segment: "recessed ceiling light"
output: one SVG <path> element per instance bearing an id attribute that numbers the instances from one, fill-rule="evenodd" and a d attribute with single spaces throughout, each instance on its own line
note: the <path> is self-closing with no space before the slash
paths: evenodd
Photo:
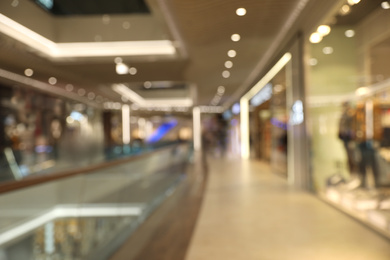
<path id="1" fill-rule="evenodd" d="M 85 89 L 81 88 L 76 92 L 80 95 L 78 96 L 84 96 L 86 93 Z"/>
<path id="2" fill-rule="evenodd" d="M 116 57 L 114 61 L 115 61 L 116 64 L 121 63 L 123 63 L 123 59 L 120 57 Z"/>
<path id="3" fill-rule="evenodd" d="M 127 22 L 123 22 L 122 26 L 124 30 L 125 28 L 126 30 L 130 28 L 130 23 L 126 21 Z"/>
<path id="4" fill-rule="evenodd" d="M 120 75 L 123 75 L 128 73 L 129 71 L 129 69 L 127 65 L 123 63 L 120 63 L 116 64 L 116 73 Z"/>
<path id="5" fill-rule="evenodd" d="M 345 31 L 345 36 L 349 38 L 354 37 L 355 33 L 355 31 L 350 29 L 350 30 Z"/>
<path id="6" fill-rule="evenodd" d="M 12 7 L 17 7 L 19 4 L 19 0 L 13 0 L 11 4 Z"/>
<path id="7" fill-rule="evenodd" d="M 333 53 L 333 48 L 331 47 L 324 47 L 323 49 L 323 53 L 328 55 Z"/>
<path id="8" fill-rule="evenodd" d="M 348 0 L 348 4 L 352 6 L 353 5 L 357 4 L 362 0 Z"/>
<path id="9" fill-rule="evenodd" d="M 231 40 L 235 42 L 238 42 L 240 39 L 240 35 L 238 34 L 234 34 L 231 36 Z"/>
<path id="10" fill-rule="evenodd" d="M 96 95 L 92 92 L 88 93 L 88 98 L 89 100 L 93 100 L 94 99 Z"/>
<path id="11" fill-rule="evenodd" d="M 236 57 L 236 53 L 237 54 L 235 50 L 229 50 L 228 52 L 228 56 L 232 58 Z"/>
<path id="12" fill-rule="evenodd" d="M 225 87 L 223 86 L 219 86 L 217 90 L 217 93 L 222 94 L 224 94 L 225 90 Z"/>
<path id="13" fill-rule="evenodd" d="M 351 8 L 350 7 L 349 5 L 343 5 L 340 10 L 340 14 L 343 15 L 345 15 L 349 13 Z"/>
<path id="14" fill-rule="evenodd" d="M 48 81 L 50 83 L 48 84 L 55 85 L 57 83 L 57 79 L 54 77 L 50 77 Z"/>
<path id="15" fill-rule="evenodd" d="M 317 32 L 321 35 L 324 36 L 329 34 L 331 30 L 330 26 L 326 25 L 321 25 L 317 28 Z"/>
<path id="16" fill-rule="evenodd" d="M 137 74 L 137 69 L 133 67 L 131 67 L 131 69 L 130 67 L 128 71 L 129 73 L 129 74 L 133 75 Z"/>
<path id="17" fill-rule="evenodd" d="M 231 61 L 226 61 L 224 65 L 225 65 L 225 67 L 229 69 L 233 67 L 233 62 Z"/>
<path id="18" fill-rule="evenodd" d="M 381 7 L 384 9 L 390 9 L 390 3 L 387 1 L 385 1 L 381 3 Z"/>
<path id="19" fill-rule="evenodd" d="M 66 91 L 71 92 L 74 88 L 75 87 L 71 84 L 67 84 L 65 87 Z"/>
<path id="20" fill-rule="evenodd" d="M 236 14 L 239 16 L 244 16 L 246 13 L 246 9 L 244 8 L 239 8 L 236 10 Z"/>
<path id="21" fill-rule="evenodd" d="M 148 89 L 152 87 L 152 83 L 150 81 L 146 81 L 145 83 L 144 81 L 144 87 Z"/>
<path id="22" fill-rule="evenodd" d="M 322 35 L 317 32 L 313 33 L 312 33 L 310 37 L 310 42 L 313 43 L 319 43 L 322 39 Z"/>
<path id="23" fill-rule="evenodd" d="M 312 66 L 314 66 L 318 64 L 318 60 L 315 58 L 311 58 L 309 61 L 309 65 Z"/>
<path id="24" fill-rule="evenodd" d="M 222 72 L 222 76 L 225 78 L 229 78 L 230 76 L 230 72 L 226 70 Z"/>
<path id="25" fill-rule="evenodd" d="M 26 76 L 31 77 L 33 74 L 34 73 L 32 69 L 29 68 L 25 70 L 24 73 Z"/>

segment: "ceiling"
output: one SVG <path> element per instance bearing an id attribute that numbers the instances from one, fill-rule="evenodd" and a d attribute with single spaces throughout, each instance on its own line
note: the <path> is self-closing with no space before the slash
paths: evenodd
<path id="1" fill-rule="evenodd" d="M 168 105 L 178 99 L 191 99 L 194 106 L 210 106 L 220 86 L 224 87 L 218 103 L 213 105 L 228 107 L 252 86 L 276 57 L 277 51 L 281 49 L 296 31 L 300 30 L 302 25 L 321 16 L 312 14 L 326 6 L 330 8 L 338 0 L 222 0 L 146 0 L 147 10 L 142 5 L 142 1 L 107 0 L 93 1 L 71 1 L 59 0 L 54 2 L 56 6 L 69 5 L 68 11 L 56 11 L 58 15 L 52 14 L 31 0 L 2 0 L 0 6 L 0 68 L 12 74 L 0 74 L 2 81 L 12 82 L 14 74 L 21 75 L 24 79 L 14 83 L 28 85 L 30 79 L 43 82 L 54 91 L 68 89 L 69 95 L 77 95 L 80 88 L 101 97 L 99 101 L 91 98 L 89 102 L 111 102 L 132 103 L 113 90 L 113 85 L 117 84 L 124 85 L 145 100 L 165 100 Z M 32 36 L 26 40 L 9 28 L 12 21 L 28 28 Z M 115 58 L 121 57 L 121 63 L 132 69 L 134 73 L 117 74 Z M 241 7 L 245 7 L 247 11 L 245 16 L 236 16 L 236 10 Z M 240 40 L 235 42 L 230 39 L 233 34 L 240 34 Z M 25 71 L 28 67 L 34 71 L 32 76 L 25 76 Z M 47 81 L 54 76 L 58 81 L 51 86 Z M 235 50 L 236 57 L 228 57 L 228 50 Z M 225 67 L 225 61 L 231 61 L 233 65 L 230 69 Z M 73 88 L 67 88 L 71 84 Z"/>

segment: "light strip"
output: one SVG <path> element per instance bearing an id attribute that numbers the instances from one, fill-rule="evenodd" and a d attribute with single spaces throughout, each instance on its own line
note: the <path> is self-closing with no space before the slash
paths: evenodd
<path id="1" fill-rule="evenodd" d="M 122 130 L 123 144 L 127 145 L 130 144 L 130 109 L 129 105 L 123 105 L 122 108 Z"/>
<path id="2" fill-rule="evenodd" d="M 249 100 L 250 99 L 254 97 L 264 86 L 272 80 L 275 76 L 291 59 L 292 55 L 289 53 L 285 53 L 281 59 L 268 71 L 266 75 L 257 82 L 243 97 L 244 97 Z"/>
<path id="3" fill-rule="evenodd" d="M 116 204 L 115 206 L 110 206 L 98 207 L 100 206 L 83 207 L 71 206 L 73 207 L 61 206 L 57 207 L 50 211 L 42 215 L 13 228 L 1 233 L 0 236 L 0 245 L 4 244 L 38 228 L 51 221 L 53 221 L 58 218 L 75 217 L 100 217 L 123 216 L 136 216 L 142 214 L 142 206 L 121 206 Z"/>
<path id="4" fill-rule="evenodd" d="M 68 43 L 56 43 L 31 30 L 24 26 L 7 17 L 0 13 L 0 32 L 1 32 L 33 48 L 54 59 L 64 58 L 89 57 L 125 56 L 156 55 L 174 55 L 176 50 L 171 41 L 167 40 L 143 41 L 127 41 L 105 42 L 90 42 Z"/>
<path id="5" fill-rule="evenodd" d="M 196 151 L 200 151 L 201 149 L 201 111 L 199 107 L 194 107 L 193 110 L 193 122 L 194 136 L 193 134 L 194 142 L 194 150 Z"/>
<path id="6" fill-rule="evenodd" d="M 241 158 L 244 159 L 249 159 L 250 155 L 250 150 L 249 129 L 249 99 L 248 99 L 244 97 L 240 99 L 240 120 L 241 140 Z"/>
<path id="7" fill-rule="evenodd" d="M 188 98 L 176 99 L 145 99 L 135 92 L 126 86 L 122 84 L 116 84 L 112 86 L 113 90 L 119 94 L 125 97 L 134 103 L 135 103 L 141 107 L 189 107 L 193 105 L 193 103 L 192 99 Z"/>

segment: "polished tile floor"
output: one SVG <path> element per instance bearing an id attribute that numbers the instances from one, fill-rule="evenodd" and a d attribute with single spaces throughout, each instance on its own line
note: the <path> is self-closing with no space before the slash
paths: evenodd
<path id="1" fill-rule="evenodd" d="M 190 246 L 187 253 L 186 260 L 234 260 L 240 259 L 251 260 L 304 260 L 308 259 L 323 260 L 369 260 L 390 260 L 390 241 L 381 237 L 366 227 L 321 201 L 312 194 L 306 192 L 295 190 L 288 186 L 285 179 L 271 173 L 269 165 L 261 162 L 251 161 L 242 161 L 238 159 L 214 159 L 209 159 L 209 177 L 200 214 Z"/>

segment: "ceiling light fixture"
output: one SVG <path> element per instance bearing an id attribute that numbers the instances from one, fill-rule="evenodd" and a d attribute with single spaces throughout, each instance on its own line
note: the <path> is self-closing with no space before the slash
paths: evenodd
<path id="1" fill-rule="evenodd" d="M 320 25 L 317 29 L 317 31 L 320 35 L 325 36 L 329 34 L 331 30 L 330 26 L 326 25 Z"/>
<path id="2" fill-rule="evenodd" d="M 349 38 L 351 38 L 355 36 L 355 31 L 351 29 L 346 31 L 345 32 L 345 36 Z"/>
<path id="3" fill-rule="evenodd" d="M 152 83 L 149 81 L 145 81 L 147 82 L 143 82 L 145 83 L 143 84 L 145 88 L 149 89 L 150 88 L 152 87 Z"/>
<path id="4" fill-rule="evenodd" d="M 331 47 L 324 47 L 323 49 L 323 53 L 327 55 L 334 53 L 333 52 L 333 48 Z"/>
<path id="5" fill-rule="evenodd" d="M 241 41 L 240 40 L 241 38 L 239 34 L 234 34 L 231 36 L 231 40 L 235 42 Z"/>
<path id="6" fill-rule="evenodd" d="M 31 77 L 33 74 L 34 73 L 32 69 L 29 68 L 25 70 L 24 73 L 26 76 Z"/>
<path id="7" fill-rule="evenodd" d="M 50 83 L 48 84 L 55 85 L 57 83 L 57 79 L 54 77 L 50 77 L 48 81 Z"/>
<path id="8" fill-rule="evenodd" d="M 224 94 L 225 92 L 225 87 L 223 86 L 219 86 L 217 90 L 217 93 L 220 94 Z"/>
<path id="9" fill-rule="evenodd" d="M 310 38 L 310 42 L 313 43 L 317 43 L 321 42 L 322 38 L 323 38 L 322 35 L 317 32 L 315 32 L 311 34 Z"/>
<path id="10" fill-rule="evenodd" d="M 225 78 L 229 78 L 230 76 L 230 72 L 226 70 L 222 72 L 222 76 Z"/>
<path id="11" fill-rule="evenodd" d="M 387 1 L 385 1 L 381 3 L 381 7 L 384 9 L 390 9 L 390 3 Z"/>
<path id="12" fill-rule="evenodd" d="M 75 87 L 71 84 L 67 84 L 65 87 L 66 91 L 71 92 L 74 88 Z"/>
<path id="13" fill-rule="evenodd" d="M 120 57 L 116 57 L 114 61 L 116 64 L 123 63 L 123 59 Z"/>
<path id="14" fill-rule="evenodd" d="M 236 14 L 239 16 L 244 16 L 246 13 L 246 9 L 244 8 L 239 8 L 236 10 Z"/>
<path id="15" fill-rule="evenodd" d="M 228 52 L 228 56 L 232 58 L 236 57 L 237 54 L 235 50 L 229 50 Z"/>
<path id="16" fill-rule="evenodd" d="M 352 6 L 353 5 L 357 4 L 362 0 L 348 0 L 348 4 Z"/>
<path id="17" fill-rule="evenodd" d="M 233 67 L 233 62 L 231 61 L 226 61 L 224 65 L 225 65 L 225 67 L 229 69 Z"/>
<path id="18" fill-rule="evenodd" d="M 84 96 L 86 94 L 86 90 L 82 88 L 80 88 L 77 92 L 79 96 Z"/>
<path id="19" fill-rule="evenodd" d="M 349 5 L 343 5 L 340 10 L 341 11 L 339 11 L 341 15 L 345 15 L 349 13 L 351 8 L 350 7 Z"/>
<path id="20" fill-rule="evenodd" d="M 318 60 L 315 58 L 311 58 L 309 61 L 309 65 L 312 66 L 316 66 L 318 64 Z"/>
<path id="21" fill-rule="evenodd" d="M 116 73 L 120 75 L 124 75 L 128 73 L 129 71 L 129 69 L 127 65 L 123 63 L 120 63 L 116 64 Z"/>
<path id="22" fill-rule="evenodd" d="M 129 73 L 129 74 L 133 75 L 137 74 L 137 69 L 135 67 L 131 67 L 131 69 L 130 67 L 128 71 Z"/>

